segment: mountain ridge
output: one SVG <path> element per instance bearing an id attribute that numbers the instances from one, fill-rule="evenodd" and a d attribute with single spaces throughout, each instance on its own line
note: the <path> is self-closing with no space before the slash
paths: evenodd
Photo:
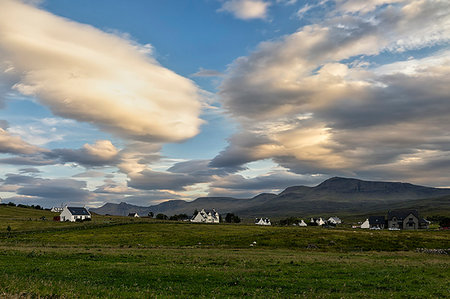
<path id="1" fill-rule="evenodd" d="M 195 210 L 214 208 L 222 213 L 233 212 L 242 217 L 277 217 L 292 216 L 300 214 L 309 215 L 325 213 L 360 212 L 387 209 L 392 206 L 407 206 L 409 202 L 414 202 L 419 205 L 418 199 L 421 206 L 426 205 L 426 200 L 450 195 L 450 188 L 435 188 L 399 182 L 367 181 L 351 178 L 333 177 L 313 187 L 303 186 L 294 186 L 288 187 L 278 194 L 262 193 L 248 199 L 241 199 L 230 197 L 201 197 L 189 202 L 181 200 L 172 200 L 148 207 L 137 206 L 124 203 L 116 204 L 108 203 L 99 208 L 93 208 L 89 210 L 99 214 L 120 215 L 125 217 L 129 213 L 136 212 L 141 215 L 146 215 L 150 212 L 171 215 L 184 213 L 190 215 Z"/>

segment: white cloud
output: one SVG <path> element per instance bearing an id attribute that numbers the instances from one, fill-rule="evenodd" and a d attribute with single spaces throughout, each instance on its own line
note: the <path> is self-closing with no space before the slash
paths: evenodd
<path id="1" fill-rule="evenodd" d="M 149 46 L 141 46 L 130 40 L 113 34 L 103 32 L 91 26 L 76 23 L 14 0 L 1 0 L 0 5 L 0 64 L 3 83 L 11 83 L 13 89 L 23 94 L 37 97 L 41 103 L 49 107 L 55 115 L 93 124 L 105 130 L 129 139 L 148 141 L 180 141 L 196 135 L 202 122 L 198 117 L 200 112 L 199 90 L 194 83 L 161 66 L 149 55 Z"/>
<path id="2" fill-rule="evenodd" d="M 41 152 L 45 150 L 38 147 L 30 144 L 21 139 L 20 137 L 12 135 L 7 131 L 1 128 L 0 129 L 0 153 L 23 154 L 33 154 Z"/>
<path id="3" fill-rule="evenodd" d="M 411 155 L 423 157 L 424 161 L 409 167 L 412 181 L 431 184 L 442 179 L 437 177 L 422 177 L 421 172 L 411 171 L 420 165 L 424 169 L 434 164 L 427 163 L 428 156 L 415 154 L 432 148 L 443 165 L 449 165 L 443 161 L 450 161 L 450 121 L 447 116 L 450 112 L 449 85 L 445 83 L 450 75 L 450 57 L 448 51 L 435 52 L 423 51 L 424 58 L 399 61 L 370 68 L 371 57 L 412 50 L 420 50 L 429 46 L 444 45 L 450 40 L 450 7 L 443 1 L 429 1 L 419 0 L 400 3 L 393 1 L 358 1 L 340 2 L 330 19 L 301 28 L 296 32 L 277 41 L 263 42 L 250 56 L 238 58 L 231 64 L 220 88 L 221 99 L 229 113 L 240 122 L 243 130 L 230 139 L 230 145 L 212 161 L 213 166 L 235 166 L 258 160 L 271 158 L 281 165 L 300 174 L 367 175 L 385 173 L 387 178 L 399 179 L 400 172 L 393 170 L 397 167 L 403 167 L 402 158 Z"/>
<path id="4" fill-rule="evenodd" d="M 267 16 L 268 7 L 270 6 L 270 2 L 259 0 L 228 0 L 223 3 L 222 6 L 218 11 L 221 12 L 227 12 L 233 14 L 236 18 L 245 20 L 254 19 L 265 19 Z"/>

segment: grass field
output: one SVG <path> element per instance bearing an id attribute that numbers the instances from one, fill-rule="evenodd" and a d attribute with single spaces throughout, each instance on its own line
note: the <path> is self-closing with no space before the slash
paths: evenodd
<path id="1" fill-rule="evenodd" d="M 450 288 L 450 261 L 448 256 L 414 252 L 416 248 L 450 248 L 450 240 L 448 231 L 375 231 L 288 227 L 259 227 L 252 225 L 205 225 L 171 222 L 160 222 L 150 219 L 133 219 L 122 217 L 95 216 L 92 222 L 78 223 L 60 223 L 41 219 L 42 215 L 51 220 L 53 214 L 46 211 L 0 206 L 0 297 L 46 298 L 85 298 L 96 297 L 109 298 L 190 297 L 228 297 L 381 298 L 449 298 Z M 11 231 L 6 231 L 9 224 Z"/>

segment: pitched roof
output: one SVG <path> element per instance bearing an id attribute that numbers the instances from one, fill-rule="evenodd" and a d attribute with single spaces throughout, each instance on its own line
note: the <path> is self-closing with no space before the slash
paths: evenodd
<path id="1" fill-rule="evenodd" d="M 393 219 L 391 218 L 395 217 L 399 220 L 401 220 L 405 219 L 408 215 L 412 214 L 417 218 L 419 219 L 419 214 L 417 210 L 394 210 L 388 212 L 388 220 Z"/>
<path id="2" fill-rule="evenodd" d="M 82 207 L 67 207 L 67 208 L 73 216 L 74 215 L 90 215 L 86 208 Z"/>
<path id="3" fill-rule="evenodd" d="M 383 224 L 384 226 L 385 222 L 385 217 L 383 216 L 369 216 L 369 224 L 372 225 L 379 225 Z"/>

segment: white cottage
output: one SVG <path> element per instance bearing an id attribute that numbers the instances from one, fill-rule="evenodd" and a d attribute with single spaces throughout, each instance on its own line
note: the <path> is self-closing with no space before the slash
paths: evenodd
<path id="1" fill-rule="evenodd" d="M 59 213 L 63 211 L 63 207 L 52 207 L 50 211 L 53 212 L 58 212 Z"/>
<path id="2" fill-rule="evenodd" d="M 332 216 L 334 217 L 330 217 L 327 221 L 330 223 L 335 225 L 340 224 L 342 223 L 341 219 L 336 216 Z"/>
<path id="3" fill-rule="evenodd" d="M 369 229 L 370 227 L 369 219 L 366 219 L 361 225 L 360 227 L 363 229 Z"/>
<path id="4" fill-rule="evenodd" d="M 137 214 L 139 213 L 130 213 L 129 212 L 128 217 L 133 217 L 138 218 L 141 217 Z"/>
<path id="5" fill-rule="evenodd" d="M 259 218 L 261 219 L 256 218 L 255 224 L 257 225 L 261 225 L 270 226 L 271 224 L 270 219 L 268 218 Z"/>
<path id="6" fill-rule="evenodd" d="M 60 221 L 68 221 L 73 222 L 78 221 L 91 220 L 91 215 L 89 211 L 84 207 L 71 207 L 65 206 L 62 211 L 60 215 Z"/>
<path id="7" fill-rule="evenodd" d="M 316 220 L 317 225 L 319 226 L 323 226 L 325 223 L 322 218 L 318 218 L 320 219 Z"/>
<path id="8" fill-rule="evenodd" d="M 304 221 L 303 218 L 299 224 L 299 226 L 304 227 L 308 226 L 307 225 Z"/>
<path id="9" fill-rule="evenodd" d="M 214 209 L 211 211 L 205 211 L 203 208 L 202 210 L 192 217 L 191 222 L 200 223 L 219 223 L 220 221 L 220 217 L 219 213 L 214 210 L 216 209 Z"/>

